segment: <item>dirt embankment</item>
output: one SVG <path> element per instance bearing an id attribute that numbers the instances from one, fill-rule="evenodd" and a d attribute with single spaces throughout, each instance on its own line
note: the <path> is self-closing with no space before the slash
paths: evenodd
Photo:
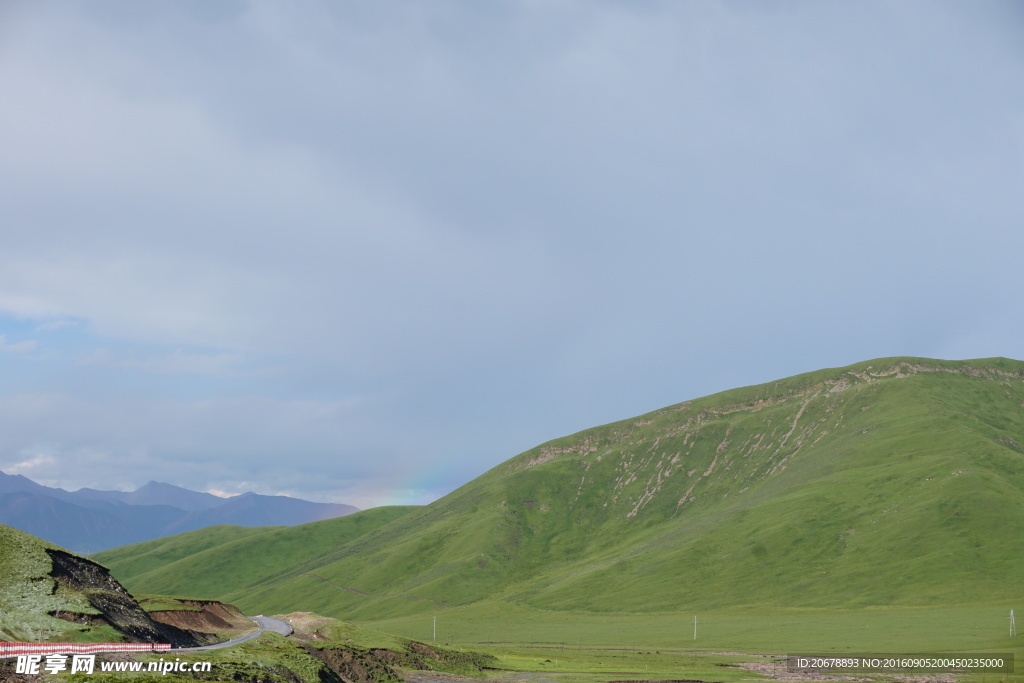
<path id="1" fill-rule="evenodd" d="M 395 671 L 387 657 L 381 655 L 380 651 L 369 651 L 341 648 L 320 649 L 307 647 L 308 651 L 325 665 L 331 675 L 346 683 L 401 683 L 402 679 Z"/>
<path id="2" fill-rule="evenodd" d="M 319 630 L 337 620 L 311 612 L 293 612 L 288 614 L 278 615 L 281 619 L 289 623 L 294 629 L 292 635 L 295 639 L 305 641 L 325 641 L 329 639 Z"/>
<path id="3" fill-rule="evenodd" d="M 413 641 L 407 643 L 405 652 L 379 648 L 368 649 L 354 648 L 321 647 L 310 641 L 302 646 L 326 666 L 332 674 L 347 683 L 398 683 L 404 680 L 403 672 L 407 670 L 430 671 L 432 675 L 445 676 L 441 672 L 463 676 L 479 674 L 493 666 L 497 661 L 492 656 L 478 653 L 449 650 Z"/>
<path id="4" fill-rule="evenodd" d="M 157 622 L 179 628 L 206 633 L 247 632 L 256 629 L 255 624 L 243 615 L 236 607 L 216 601 L 198 600 L 183 600 L 182 604 L 189 607 L 198 607 L 198 609 L 150 611 L 149 616 Z"/>

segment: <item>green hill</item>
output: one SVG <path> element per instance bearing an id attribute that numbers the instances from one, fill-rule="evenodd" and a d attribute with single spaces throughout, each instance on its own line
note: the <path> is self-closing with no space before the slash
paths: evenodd
<path id="1" fill-rule="evenodd" d="M 507 461 L 440 500 L 343 543 L 318 545 L 318 554 L 292 559 L 263 555 L 275 571 L 254 575 L 221 573 L 203 589 L 248 610 L 272 612 L 302 610 L 366 621 L 472 608 L 481 614 L 500 604 L 506 613 L 647 614 L 753 607 L 835 609 L 892 606 L 920 607 L 992 603 L 1024 598 L 1024 561 L 1018 539 L 1024 516 L 1024 363 L 1005 359 L 962 361 L 892 358 L 805 374 L 771 383 L 728 391 L 548 442 Z M 195 593 L 186 576 L 149 586 L 139 574 L 128 585 L 149 592 Z"/>
<path id="2" fill-rule="evenodd" d="M 85 611 L 90 608 L 84 597 L 70 592 L 52 592 L 56 583 L 50 578 L 51 560 L 46 550 L 58 548 L 42 540 L 6 526 L 0 524 L 0 640 L 10 641 L 39 640 L 69 630 L 70 624 L 48 613 L 68 608 Z"/>
<path id="3" fill-rule="evenodd" d="M 91 558 L 108 567 L 129 589 L 138 593 L 183 594 L 191 597 L 213 599 L 224 590 L 224 584 L 251 585 L 265 581 L 328 550 L 342 545 L 415 510 L 417 506 L 385 506 L 340 517 L 291 527 L 244 527 L 221 525 L 113 549 L 96 554 Z"/>
<path id="4" fill-rule="evenodd" d="M 0 524 L 0 641 L 134 642 L 167 643 L 184 647 L 206 643 L 202 634 L 155 621 L 119 583 L 101 566 L 28 534 Z"/>
<path id="5" fill-rule="evenodd" d="M 217 525 L 202 529 L 129 545 L 93 554 L 90 558 L 108 567 L 117 567 L 116 573 L 122 581 L 155 570 L 159 570 L 179 560 L 234 541 L 287 527 L 244 527 L 232 525 Z"/>

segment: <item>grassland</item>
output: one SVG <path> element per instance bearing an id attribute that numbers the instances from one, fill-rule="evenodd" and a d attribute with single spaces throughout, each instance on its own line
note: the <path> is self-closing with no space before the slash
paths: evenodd
<path id="1" fill-rule="evenodd" d="M 831 639 L 864 632 L 851 640 L 837 654 L 903 652 L 963 653 L 984 651 L 1022 654 L 1010 639 L 994 634 L 995 608 L 968 608 L 831 610 L 746 613 L 729 611 L 699 615 L 697 641 L 692 640 L 692 620 L 683 615 L 665 615 L 646 622 L 636 615 L 539 614 L 529 610 L 471 613 L 456 608 L 439 618 L 437 643 L 431 641 L 432 621 L 394 620 L 380 624 L 405 637 L 311 615 L 279 615 L 294 619 L 299 637 L 286 640 L 273 633 L 235 649 L 175 656 L 185 659 L 212 661 L 215 680 L 314 682 L 336 680 L 333 675 L 342 674 L 348 681 L 397 681 L 403 669 L 420 669 L 498 681 L 538 680 L 565 683 L 605 683 L 611 681 L 700 681 L 729 683 L 761 677 L 743 667 L 760 663 L 765 674 L 786 674 L 781 655 L 835 651 L 827 646 Z M 980 674 L 976 681 L 1018 683 L 1020 676 Z M 452 622 L 460 622 L 462 639 L 452 629 Z M 570 633 L 578 640 L 553 641 Z M 150 681 L 153 675 L 130 677 Z M 904 647 L 893 650 L 894 640 Z"/>
<path id="2" fill-rule="evenodd" d="M 0 524 L 0 640 L 37 642 L 60 639 L 88 642 L 119 641 L 122 637 L 110 626 L 79 626 L 53 616 L 54 612 L 72 612 L 89 615 L 98 614 L 84 595 L 57 584 L 50 576 L 51 561 L 46 551 L 57 547 L 35 537 Z"/>
<path id="3" fill-rule="evenodd" d="M 899 359 L 819 373 L 703 399 L 550 442 L 510 460 L 439 501 L 351 541 L 300 561 L 271 580 L 255 583 L 220 577 L 215 596 L 263 611 L 312 610 L 366 621 L 432 612 L 429 600 L 369 599 L 320 581 L 377 595 L 410 595 L 460 607 L 491 599 L 553 611 L 652 613 L 750 606 L 851 608 L 896 605 L 911 607 L 1015 601 L 1022 595 L 1024 569 L 1016 531 L 1024 527 L 1024 388 L 1022 364 L 999 360 L 955 364 Z"/>
<path id="4" fill-rule="evenodd" d="M 416 506 L 386 506 L 341 517 L 293 527 L 243 527 L 222 525 L 113 549 L 96 554 L 92 559 L 116 570 L 116 576 L 129 590 L 160 594 L 186 594 L 192 598 L 216 599 L 225 581 L 251 585 L 274 579 L 275 575 L 292 569 L 296 563 L 308 560 L 359 537 L 415 510 Z"/>
<path id="5" fill-rule="evenodd" d="M 104 674 L 61 675 L 59 680 L 76 681 L 194 681 L 198 679 L 240 681 L 258 683 L 401 683 L 402 679 L 395 670 L 414 669 L 449 675 L 485 675 L 482 668 L 496 665 L 496 660 L 490 655 L 440 647 L 402 639 L 306 614 L 297 627 L 317 623 L 317 628 L 304 631 L 297 628 L 295 637 L 285 638 L 275 633 L 266 632 L 259 637 L 232 648 L 200 652 L 175 652 L 158 655 L 138 655 L 133 657 L 145 665 L 151 662 L 209 662 L 211 671 L 194 674 L 130 673 Z M 5 680 L 5 668 L 0 663 L 0 680 Z"/>
<path id="6" fill-rule="evenodd" d="M 975 605 L 909 608 L 903 607 L 881 607 L 846 609 L 768 608 L 726 609 L 692 613 L 661 613 L 646 615 L 612 613 L 549 612 L 527 607 L 495 603 L 437 611 L 438 641 L 469 647 L 530 645 L 572 648 L 614 648 L 697 652 L 736 651 L 753 653 L 820 652 L 940 652 L 1009 651 L 1024 643 L 1024 637 L 1008 637 L 1008 607 L 1001 605 Z M 434 614 L 359 623 L 363 626 L 409 638 L 431 639 Z M 697 619 L 697 639 L 693 638 L 695 615 Z"/>
<path id="7" fill-rule="evenodd" d="M 240 541 L 251 536 L 271 533 L 288 527 L 244 527 L 232 525 L 217 525 L 206 528 L 104 551 L 93 555 L 91 559 L 107 566 L 114 564 L 118 566 L 118 575 L 127 578 L 164 568 L 181 559 L 201 553 L 209 549 L 226 545 L 234 541 Z"/>
<path id="8" fill-rule="evenodd" d="M 437 614 L 440 638 L 459 646 L 526 647 L 626 648 L 645 651 L 732 651 L 766 653 L 804 651 L 1020 651 L 1007 635 L 1009 609 L 1024 606 L 1024 559 L 1019 538 L 1024 518 L 1024 363 L 1003 359 L 964 361 L 894 358 L 821 371 L 699 399 L 552 441 L 512 458 L 444 498 L 336 543 L 316 541 L 316 552 L 266 556 L 274 571 L 251 574 L 213 571 L 226 543 L 177 561 L 202 559 L 209 596 L 265 613 L 305 610 L 343 618 L 406 637 L 425 638 Z M 138 590 L 186 594 L 190 576 L 167 572 L 158 584 L 152 570 L 127 579 Z M 117 576 L 127 564 L 115 558 L 110 564 Z M 692 641 L 692 616 L 698 617 L 698 640 Z M 303 527 L 277 531 L 283 540 Z"/>
<path id="9" fill-rule="evenodd" d="M 929 607 L 879 607 L 844 609 L 774 608 L 723 609 L 695 613 L 659 613 L 647 615 L 612 613 L 555 612 L 498 603 L 479 603 L 472 606 L 437 610 L 437 640 L 446 645 L 495 653 L 504 669 L 553 674 L 560 682 L 599 682 L 613 680 L 672 680 L 733 681 L 757 677 L 737 664 L 759 662 L 785 675 L 785 655 L 831 653 L 836 655 L 918 653 L 947 654 L 1012 653 L 1019 672 L 1024 666 L 1024 636 L 1009 637 L 1007 605 L 972 605 Z M 373 621 L 361 625 L 428 642 L 433 635 L 433 615 Z M 982 681 L 1017 680 L 1004 674 L 980 674 L 966 678 Z M 697 636 L 694 640 L 694 615 L 697 619 Z"/>

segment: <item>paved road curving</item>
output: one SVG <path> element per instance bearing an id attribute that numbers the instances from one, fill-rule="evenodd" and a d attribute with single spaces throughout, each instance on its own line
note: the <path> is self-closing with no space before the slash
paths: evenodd
<path id="1" fill-rule="evenodd" d="M 184 652 L 188 651 L 195 652 L 205 651 L 233 646 L 247 641 L 256 638 L 265 631 L 272 631 L 286 636 L 292 633 L 293 629 L 287 622 L 277 619 L 260 615 L 248 618 L 258 624 L 259 628 L 255 631 L 244 636 L 219 643 L 199 647 L 185 648 L 175 648 L 171 650 L 174 652 Z"/>

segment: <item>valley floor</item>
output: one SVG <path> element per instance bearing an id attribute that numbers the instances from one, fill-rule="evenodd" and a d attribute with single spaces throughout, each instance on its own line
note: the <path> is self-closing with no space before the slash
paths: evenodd
<path id="1" fill-rule="evenodd" d="M 724 683 L 770 679 L 784 683 L 871 680 L 934 683 L 968 680 L 980 683 L 1024 683 L 1024 676 L 1015 673 L 941 674 L 902 672 L 856 676 L 812 675 L 788 671 L 784 657 L 797 654 L 887 654 L 904 653 L 963 654 L 997 653 L 1014 656 L 1017 671 L 1024 670 L 1024 636 L 1010 637 L 1007 619 L 1010 605 L 984 605 L 842 609 L 734 609 L 697 613 L 697 639 L 694 635 L 693 614 L 608 614 L 544 611 L 520 606 L 481 604 L 437 611 L 437 642 L 451 648 L 475 649 L 495 654 L 506 671 L 494 673 L 494 680 L 566 683 L 607 683 L 611 681 L 714 681 Z M 430 643 L 434 614 L 384 620 L 361 625 Z M 411 683 L 438 683 L 457 679 L 411 672 Z"/>

